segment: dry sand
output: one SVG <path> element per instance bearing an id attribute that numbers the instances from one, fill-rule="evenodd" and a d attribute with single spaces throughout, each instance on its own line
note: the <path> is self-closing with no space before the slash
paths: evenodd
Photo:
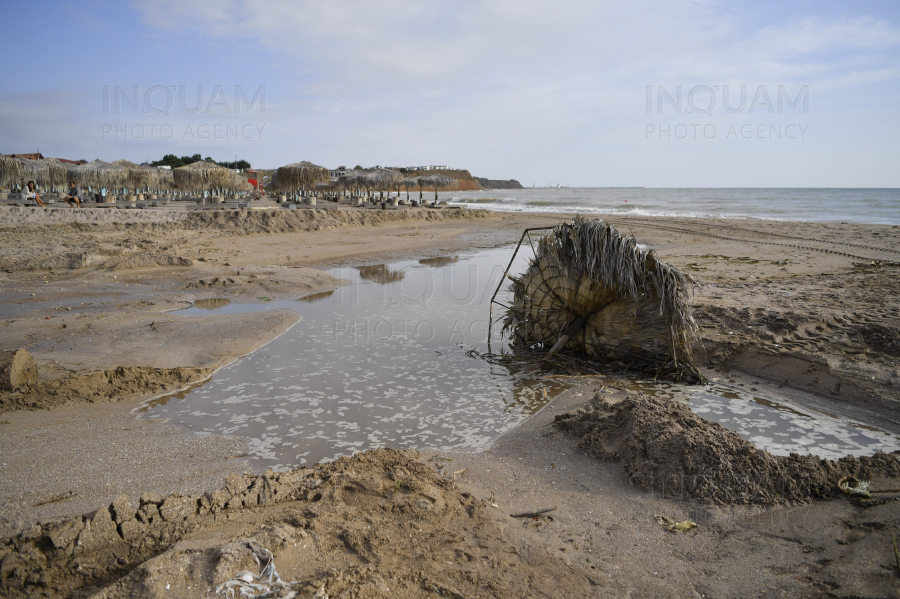
<path id="1" fill-rule="evenodd" d="M 298 317 L 287 310 L 233 316 L 179 317 L 177 327 L 165 313 L 202 298 L 229 297 L 244 301 L 293 298 L 334 288 L 342 283 L 312 266 L 440 255 L 515 241 L 524 227 L 553 224 L 565 217 L 476 213 L 461 210 L 220 212 L 0 209 L 1 349 L 27 348 L 38 361 L 42 381 L 32 389 L 0 395 L 0 517 L 0 593 L 6 596 L 211 596 L 211 589 L 244 568 L 256 569 L 244 540 L 272 550 L 280 575 L 298 583 L 274 596 L 422 597 L 625 596 L 717 597 L 898 596 L 900 587 L 889 540 L 899 529 L 897 494 L 872 503 L 833 497 L 830 464 L 808 464 L 814 473 L 825 472 L 822 494 L 784 494 L 744 505 L 727 493 L 705 496 L 647 483 L 646 471 L 668 472 L 658 457 L 645 462 L 661 432 L 647 423 L 666 424 L 668 442 L 743 449 L 737 437 L 684 414 L 674 416 L 652 402 L 586 378 L 481 455 L 378 451 L 287 474 L 241 473 L 249 468 L 240 439 L 195 435 L 168 423 L 138 420 L 129 413 L 145 398 L 186 386 L 284 332 Z M 709 378 L 790 398 L 796 402 L 900 433 L 900 302 L 900 227 L 867 225 L 615 217 L 608 219 L 705 284 L 694 300 L 704 339 L 699 363 Z M 899 488 L 893 455 L 860 474 L 883 486 Z M 656 514 L 693 520 L 699 527 L 683 534 L 669 533 L 653 519 Z M 619 451 L 596 410 L 634 431 Z M 510 518 L 510 513 L 551 506 L 558 509 L 536 518 Z M 804 475 L 788 468 L 786 482 Z"/>

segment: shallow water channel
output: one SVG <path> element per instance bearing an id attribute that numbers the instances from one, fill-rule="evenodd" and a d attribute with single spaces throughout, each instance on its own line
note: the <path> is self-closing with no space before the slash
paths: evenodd
<path id="1" fill-rule="evenodd" d="M 351 283 L 336 290 L 294 300 L 239 305 L 223 299 L 203 300 L 172 315 L 247 312 L 281 307 L 297 311 L 303 319 L 275 340 L 213 374 L 211 379 L 187 390 L 150 401 L 141 411 L 148 417 L 166 417 L 201 434 L 230 434 L 247 438 L 251 459 L 277 470 L 319 462 L 380 446 L 465 451 L 483 450 L 576 381 L 548 368 L 526 376 L 512 374 L 510 369 L 521 369 L 522 362 L 486 358 L 488 305 L 512 253 L 512 247 L 480 251 L 470 256 L 437 258 L 358 267 L 337 267 L 328 272 Z M 719 422 L 772 453 L 811 452 L 828 458 L 900 449 L 900 440 L 891 435 L 722 387 L 655 384 L 634 380 L 625 384 L 687 403 L 701 416 Z M 496 354 L 508 349 L 494 325 L 491 350 Z M 510 272 L 521 272 L 531 251 L 523 249 Z M 509 293 L 502 290 L 497 299 L 506 301 Z"/>

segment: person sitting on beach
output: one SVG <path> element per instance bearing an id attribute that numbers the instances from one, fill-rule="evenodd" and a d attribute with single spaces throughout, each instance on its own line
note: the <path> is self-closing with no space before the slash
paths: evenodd
<path id="1" fill-rule="evenodd" d="M 46 207 L 38 193 L 38 189 L 34 181 L 28 181 L 24 191 L 26 200 L 30 199 L 34 199 L 39 206 Z"/>
<path id="2" fill-rule="evenodd" d="M 70 206 L 73 205 L 80 208 L 81 202 L 78 189 L 74 182 L 70 182 L 69 193 L 64 199 Z"/>

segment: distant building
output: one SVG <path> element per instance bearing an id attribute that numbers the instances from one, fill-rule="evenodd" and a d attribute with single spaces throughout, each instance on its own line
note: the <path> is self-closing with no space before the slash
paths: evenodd
<path id="1" fill-rule="evenodd" d="M 32 160 L 43 159 L 43 155 L 39 152 L 35 153 L 17 154 L 11 154 L 7 156 L 20 158 L 24 158 Z"/>

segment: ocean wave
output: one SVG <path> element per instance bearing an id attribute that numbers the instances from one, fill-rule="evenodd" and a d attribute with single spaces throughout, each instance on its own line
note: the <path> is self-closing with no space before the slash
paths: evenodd
<path id="1" fill-rule="evenodd" d="M 900 225 L 900 190 L 894 189 L 706 189 L 625 189 L 609 188 L 581 189 L 574 188 L 559 190 L 552 189 L 490 190 L 491 197 L 454 196 L 450 204 L 502 212 L 546 214 L 620 215 L 658 217 L 750 219 L 773 221 L 814 221 L 825 222 L 844 221 L 874 224 Z"/>
<path id="2" fill-rule="evenodd" d="M 513 203 L 507 199 L 502 203 L 479 203 L 453 198 L 449 203 L 465 205 L 472 209 L 479 209 L 503 212 L 557 214 L 583 214 L 637 216 L 694 218 L 719 218 L 773 220 L 787 220 L 782 218 L 764 217 L 756 215 L 669 211 L 663 210 L 651 210 L 636 208 L 621 210 L 610 208 L 593 207 L 585 205 L 566 205 L 553 202 L 528 202 L 523 204 Z"/>

